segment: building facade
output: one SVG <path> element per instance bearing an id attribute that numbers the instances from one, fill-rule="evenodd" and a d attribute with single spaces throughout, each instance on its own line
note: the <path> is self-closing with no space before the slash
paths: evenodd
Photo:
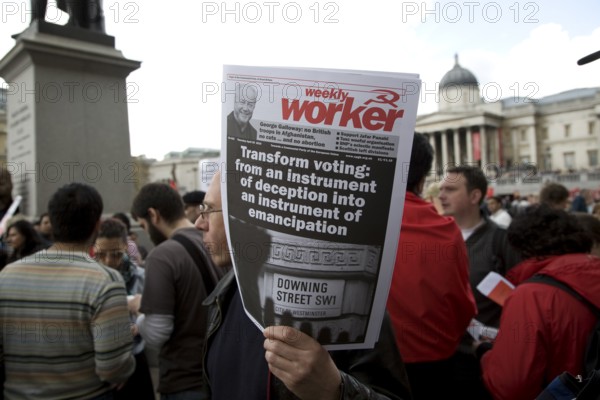
<path id="1" fill-rule="evenodd" d="M 148 167 L 148 178 L 149 182 L 163 182 L 173 184 L 182 195 L 190 191 L 199 190 L 204 190 L 202 184 L 203 172 L 200 166 L 200 161 L 207 159 L 212 159 L 220 157 L 220 150 L 197 148 L 189 148 L 181 152 L 171 152 L 166 155 L 163 160 L 154 162 Z"/>
<path id="2" fill-rule="evenodd" d="M 493 188 L 499 194 L 508 194 L 519 189 L 528 193 L 537 193 L 545 181 L 551 180 L 560 182 L 571 188 L 600 188 L 600 179 L 596 180 L 596 172 L 599 168 L 600 128 L 600 87 L 575 89 L 538 99 L 519 97 L 508 98 L 492 103 L 485 103 L 479 93 L 479 84 L 474 74 L 459 65 L 457 56 L 454 67 L 443 76 L 439 88 L 439 111 L 417 117 L 416 131 L 423 133 L 428 137 L 435 151 L 434 174 L 431 178 L 440 179 L 448 166 L 459 164 L 479 165 L 485 170 Z"/>
<path id="3" fill-rule="evenodd" d="M 7 125 L 6 127 L 7 119 L 7 89 L 3 88 L 0 88 L 0 164 L 6 163 L 7 157 Z"/>

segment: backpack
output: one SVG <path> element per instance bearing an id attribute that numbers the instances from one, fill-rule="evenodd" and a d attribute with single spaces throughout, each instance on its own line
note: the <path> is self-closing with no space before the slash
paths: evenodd
<path id="1" fill-rule="evenodd" d="M 568 293 L 592 310 L 598 319 L 589 336 L 583 360 L 584 364 L 584 374 L 576 377 L 565 371 L 551 381 L 535 400 L 600 400 L 600 310 L 582 296 L 567 285 L 547 275 L 536 275 L 526 281 L 528 282 L 542 283 L 559 288 Z"/>

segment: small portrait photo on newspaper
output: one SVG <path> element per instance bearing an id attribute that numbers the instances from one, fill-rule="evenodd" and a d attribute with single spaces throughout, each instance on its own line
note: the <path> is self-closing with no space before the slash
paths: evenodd
<path id="1" fill-rule="evenodd" d="M 234 106 L 233 110 L 227 117 L 227 135 L 230 137 L 234 137 L 251 140 L 257 140 L 257 130 L 252 126 L 251 121 L 258 98 L 258 93 L 257 88 L 252 85 L 246 84 L 236 84 Z"/>

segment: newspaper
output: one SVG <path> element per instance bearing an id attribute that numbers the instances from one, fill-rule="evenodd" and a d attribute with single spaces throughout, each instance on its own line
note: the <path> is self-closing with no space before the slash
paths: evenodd
<path id="1" fill-rule="evenodd" d="M 486 276 L 476 287 L 481 293 L 501 306 L 504 306 L 507 297 L 514 291 L 515 287 L 513 284 L 497 272 L 491 271 Z M 498 333 L 498 329 L 493 327 L 488 326 L 473 318 L 466 331 L 476 340 L 495 340 Z"/>
<path id="2" fill-rule="evenodd" d="M 330 350 L 373 347 L 378 338 L 392 276 L 400 228 L 420 86 L 419 75 L 330 70 L 225 66 L 222 93 L 223 146 L 226 172 L 222 185 L 223 207 L 229 246 L 244 307 L 248 315 L 259 328 L 275 325 L 293 326 L 311 335 Z"/>
<path id="3" fill-rule="evenodd" d="M 485 325 L 481 322 L 473 318 L 467 328 L 467 332 L 476 340 L 482 340 L 491 341 L 495 340 L 498 334 L 499 330 L 496 328 Z"/>
<path id="4" fill-rule="evenodd" d="M 513 284 L 497 272 L 491 271 L 486 276 L 477 286 L 477 288 L 481 293 L 501 306 L 504 306 L 507 297 L 514 291 L 515 287 Z"/>

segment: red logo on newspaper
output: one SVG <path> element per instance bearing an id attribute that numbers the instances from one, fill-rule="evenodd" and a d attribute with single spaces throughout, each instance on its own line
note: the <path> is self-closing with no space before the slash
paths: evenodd
<path id="1" fill-rule="evenodd" d="M 400 95 L 392 90 L 382 89 L 377 89 L 372 91 L 375 92 L 384 93 L 373 99 L 368 100 L 363 104 L 367 105 L 371 103 L 371 102 L 384 104 L 388 104 L 396 108 L 397 108 L 396 102 L 400 99 Z"/>
<path id="2" fill-rule="evenodd" d="M 400 98 L 400 94 L 394 91 L 386 89 L 378 89 L 371 91 L 378 95 L 361 105 L 354 107 L 355 98 L 350 96 L 348 91 L 341 89 L 335 89 L 323 90 L 311 88 L 305 88 L 306 97 L 314 98 L 314 100 L 291 100 L 286 98 L 282 98 L 282 115 L 285 120 L 291 119 L 296 122 L 303 118 L 311 124 L 337 125 L 341 127 L 351 126 L 355 128 L 376 131 L 382 130 L 388 133 L 392 130 L 397 119 L 402 119 L 405 109 L 399 109 L 396 103 Z M 389 107 L 383 108 L 377 105 L 367 106 L 373 103 Z"/>

